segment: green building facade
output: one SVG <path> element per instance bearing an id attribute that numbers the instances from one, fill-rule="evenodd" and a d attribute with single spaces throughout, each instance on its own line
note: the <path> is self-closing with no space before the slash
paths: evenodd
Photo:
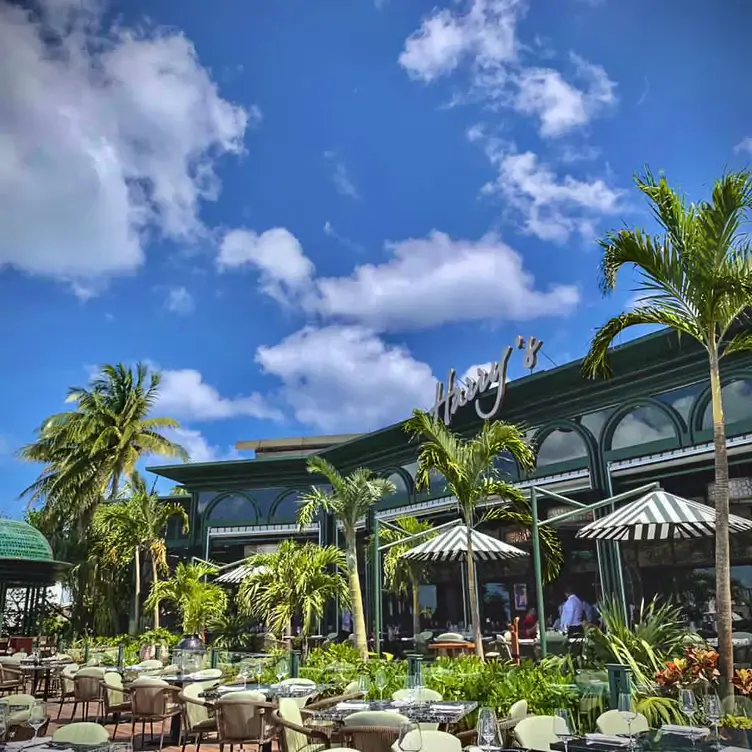
<path id="1" fill-rule="evenodd" d="M 541 486 L 586 503 L 657 480 L 667 491 L 712 504 L 713 455 L 707 356 L 695 342 L 661 330 L 614 349 L 611 360 L 613 378 L 591 382 L 580 375 L 581 360 L 509 382 L 499 418 L 531 427 L 528 434 L 538 448 L 537 470 L 526 477 L 509 458 L 499 457 L 500 468 L 522 487 Z M 150 470 L 187 488 L 191 497 L 174 497 L 189 505 L 190 533 L 182 538 L 177 529 L 170 530 L 170 553 L 229 563 L 290 536 L 328 542 L 336 540 L 336 527 L 327 519 L 303 532 L 295 524 L 299 495 L 318 480 L 307 472 L 305 454 L 157 467 Z M 344 473 L 363 465 L 392 480 L 398 490 L 377 509 L 377 517 L 387 520 L 404 515 L 429 517 L 438 523 L 456 518 L 456 511 L 439 475 L 427 490 L 416 491 L 414 481 L 417 447 L 405 433 L 400 423 L 319 451 Z M 672 592 L 698 608 L 712 596 L 713 541 L 626 546 L 622 552 L 627 578 L 628 597 L 634 602 L 658 592 Z M 752 352 L 727 357 L 722 365 L 731 473 L 732 511 L 748 518 L 752 501 Z M 554 605 L 566 580 L 590 600 L 598 596 L 598 570 L 593 544 L 573 538 L 580 520 L 560 530 L 567 558 L 561 577 L 547 589 L 547 596 Z M 531 561 L 526 559 L 510 564 L 478 567 L 487 620 L 496 620 L 495 602 L 505 593 L 507 615 L 523 608 L 524 597 L 515 604 L 510 594 L 530 592 L 534 586 Z M 434 591 L 424 594 L 440 622 L 457 621 L 464 595 L 455 570 L 439 568 L 433 574 Z M 734 540 L 733 574 L 738 611 L 743 608 L 752 587 L 752 546 Z M 473 435 L 481 423 L 472 404 L 458 409 L 451 426 L 465 435 Z M 529 532 L 490 522 L 485 531 L 522 547 L 529 545 Z M 399 620 L 402 605 L 387 597 L 383 623 Z M 495 389 L 482 396 L 481 405 L 493 405 Z M 562 512 L 548 501 L 543 513 L 552 516 Z"/>

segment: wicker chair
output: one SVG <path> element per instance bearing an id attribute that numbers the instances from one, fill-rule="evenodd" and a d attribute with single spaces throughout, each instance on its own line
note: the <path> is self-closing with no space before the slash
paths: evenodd
<path id="1" fill-rule="evenodd" d="M 399 736 L 399 729 L 402 724 L 408 722 L 408 718 L 400 714 L 384 711 L 361 711 L 353 713 L 345 718 L 342 733 L 345 745 L 366 752 L 391 752 L 392 745 L 396 742 Z"/>
<path id="2" fill-rule="evenodd" d="M 109 742 L 110 737 L 106 729 L 99 724 L 87 722 L 78 722 L 65 725 L 55 731 L 51 740 L 56 744 L 69 744 L 79 746 L 84 746 L 99 747 L 105 745 Z"/>
<path id="3" fill-rule="evenodd" d="M 196 682 L 186 685 L 177 697 L 181 705 L 183 726 L 182 735 L 182 751 L 184 752 L 190 738 L 194 737 L 196 741 L 196 752 L 198 752 L 203 737 L 207 734 L 217 732 L 216 718 L 211 717 L 209 710 L 210 706 L 204 698 L 200 696 L 205 690 L 216 684 L 212 681 L 207 682 Z"/>
<path id="4" fill-rule="evenodd" d="M 279 743 L 281 752 L 317 752 L 330 746 L 329 737 L 324 733 L 305 726 L 303 722 L 301 711 L 297 704 L 290 698 L 280 698 L 278 708 L 272 712 L 272 721 L 279 731 Z"/>
<path id="5" fill-rule="evenodd" d="M 271 742 L 275 735 L 270 722 L 270 713 L 276 706 L 266 701 L 262 693 L 250 691 L 227 693 L 215 703 L 216 722 L 220 752 L 222 752 L 225 744 L 229 744 L 232 752 L 234 745 L 256 744 L 259 748 Z"/>
<path id="6" fill-rule="evenodd" d="M 28 723 L 31 708 L 37 701 L 33 695 L 22 693 L 4 696 L 0 702 L 14 709 L 8 714 L 7 721 L 6 741 L 26 741 L 31 739 L 36 735 L 35 731 Z M 46 730 L 47 722 L 40 729 L 40 734 Z"/>
<path id="7" fill-rule="evenodd" d="M 68 663 L 60 670 L 60 706 L 58 711 L 57 718 L 59 719 L 63 706 L 68 698 L 74 698 L 75 694 L 74 679 L 75 675 L 79 669 L 78 663 Z"/>
<path id="8" fill-rule="evenodd" d="M 177 703 L 177 698 L 181 691 L 179 687 L 173 686 L 158 678 L 145 676 L 140 678 L 133 682 L 130 688 L 131 711 L 132 715 L 131 730 L 131 745 L 134 741 L 136 723 L 141 720 L 141 738 L 142 744 L 145 733 L 145 723 L 149 721 L 151 734 L 153 738 L 153 725 L 155 721 L 162 724 L 159 747 L 161 751 L 164 741 L 164 721 L 181 713 L 181 706 Z"/>
<path id="9" fill-rule="evenodd" d="M 116 736 L 122 713 L 130 711 L 131 707 L 130 699 L 128 696 L 128 690 L 124 689 L 122 677 L 118 672 L 111 671 L 105 673 L 104 678 L 101 683 L 101 688 L 104 707 L 103 719 L 106 724 L 108 716 L 112 715 L 115 722 L 115 726 L 113 732 L 113 737 Z"/>
<path id="10" fill-rule="evenodd" d="M 105 676 L 104 668 L 92 667 L 87 667 L 79 670 L 73 678 L 74 692 L 74 703 L 71 718 L 74 719 L 79 703 L 82 707 L 82 721 L 88 721 L 90 704 L 95 704 L 97 711 L 97 721 L 99 720 L 104 701 L 101 683 Z"/>
<path id="11" fill-rule="evenodd" d="M 24 684 L 24 678 L 20 668 L 7 664 L 0 663 L 0 694 L 7 692 L 15 693 L 22 689 Z"/>

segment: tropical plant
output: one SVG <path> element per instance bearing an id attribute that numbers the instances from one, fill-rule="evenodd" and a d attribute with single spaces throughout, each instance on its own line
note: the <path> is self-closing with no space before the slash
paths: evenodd
<path id="1" fill-rule="evenodd" d="M 664 668 L 656 673 L 656 682 L 666 689 L 688 688 L 701 687 L 706 691 L 711 687 L 715 687 L 720 673 L 717 668 L 719 654 L 714 650 L 689 646 L 684 649 L 684 656 L 667 661 Z"/>
<path id="2" fill-rule="evenodd" d="M 349 592 L 345 576 L 346 564 L 344 552 L 335 546 L 322 546 L 312 543 L 299 544 L 292 540 L 285 540 L 275 552 L 255 554 L 245 561 L 249 572 L 240 584 L 237 599 L 240 610 L 265 623 L 274 632 L 280 633 L 284 630 L 291 635 L 293 619 L 300 618 L 303 635 L 310 635 L 323 617 L 326 604 L 332 601 L 349 604 Z"/>
<path id="3" fill-rule="evenodd" d="M 697 636 L 681 624 L 681 608 L 655 599 L 647 603 L 642 600 L 631 625 L 616 599 L 608 599 L 598 604 L 603 624 L 603 629 L 593 626 L 587 627 L 586 642 L 590 660 L 598 665 L 613 663 L 629 666 L 636 685 L 644 687 L 652 686 L 655 675 L 664 668 L 665 664 L 671 657 L 682 653 L 687 645 L 700 640 Z"/>
<path id="4" fill-rule="evenodd" d="M 752 348 L 752 334 L 738 326 L 748 313 L 752 299 L 752 248 L 749 244 L 745 226 L 752 208 L 752 173 L 745 171 L 728 173 L 715 182 L 710 202 L 689 203 L 661 177 L 657 180 L 648 169 L 644 176 L 635 178 L 637 187 L 647 198 L 660 231 L 656 236 L 637 229 L 625 229 L 607 234 L 599 243 L 604 251 L 601 267 L 601 288 L 606 295 L 616 288 L 618 272 L 626 265 L 637 269 L 639 303 L 631 310 L 612 318 L 595 335 L 583 366 L 584 375 L 591 377 L 611 375 L 607 358 L 610 346 L 620 333 L 634 325 L 655 325 L 667 327 L 695 340 L 705 349 L 708 359 L 715 454 L 716 610 L 721 672 L 729 685 L 733 676 L 732 613 L 730 573 L 728 462 L 721 384 L 720 363 L 723 357 Z"/>
<path id="5" fill-rule="evenodd" d="M 524 471 L 531 471 L 535 465 L 535 451 L 526 443 L 522 430 L 517 426 L 500 421 L 485 422 L 476 437 L 465 439 L 457 436 L 442 421 L 427 413 L 417 410 L 405 424 L 405 430 L 420 441 L 420 445 L 415 481 L 418 488 L 429 488 L 432 472 L 437 471 L 443 475 L 447 490 L 456 498 L 459 511 L 467 528 L 467 561 L 471 614 L 476 654 L 483 657 L 478 595 L 476 590 L 475 563 L 470 532 L 479 523 L 489 519 L 503 520 L 527 527 L 533 526 L 529 503 L 521 491 L 504 478 L 498 467 L 499 455 L 510 454 Z M 544 576 L 549 580 L 558 574 L 562 559 L 561 545 L 556 532 L 548 528 L 540 528 L 540 537 L 545 557 Z M 492 499 L 495 505 L 484 508 Z"/>
<path id="6" fill-rule="evenodd" d="M 206 581 L 207 577 L 217 573 L 217 566 L 204 562 L 191 563 L 179 562 L 171 578 L 152 583 L 151 591 L 146 603 L 146 608 L 152 608 L 162 600 L 172 602 L 177 608 L 184 633 L 204 636 L 209 625 L 224 613 L 228 605 L 227 592 L 219 585 Z"/>
<path id="7" fill-rule="evenodd" d="M 122 480 L 131 476 L 139 459 L 148 454 L 188 459 L 185 450 L 165 437 L 161 431 L 180 427 L 176 421 L 162 417 L 149 417 L 158 397 L 161 374 L 150 371 L 145 364 L 139 363 L 134 369 L 120 364 L 103 366 L 87 387 L 74 387 L 69 390 L 67 401 L 75 404 L 75 409 L 49 417 L 38 430 L 38 437 L 35 442 L 22 448 L 19 453 L 23 460 L 44 463 L 40 477 L 21 493 L 32 503 L 42 501 L 40 524 L 47 530 L 73 525 L 81 532 L 87 530 L 97 506 L 106 497 L 116 499 Z"/>
<path id="8" fill-rule="evenodd" d="M 134 472 L 118 500 L 102 504 L 97 508 L 93 522 L 94 531 L 100 539 L 97 548 L 108 561 L 121 564 L 134 562 L 135 597 L 134 602 L 135 630 L 139 628 L 139 612 L 141 596 L 141 555 L 145 554 L 150 560 L 152 583 L 158 582 L 160 572 L 165 573 L 169 571 L 165 538 L 167 524 L 173 516 L 181 520 L 183 532 L 188 532 L 189 519 L 184 509 L 179 503 L 160 500 L 154 489 L 148 490 L 144 479 L 138 472 Z M 159 629 L 159 601 L 154 600 L 154 628 Z"/>
<path id="9" fill-rule="evenodd" d="M 737 669 L 734 676 L 733 683 L 737 693 L 744 696 L 748 696 L 752 695 L 752 669 Z"/>
<path id="10" fill-rule="evenodd" d="M 380 540 L 385 544 L 392 544 L 385 552 L 383 560 L 383 570 L 386 588 L 397 595 L 403 596 L 410 595 L 412 602 L 413 634 L 417 635 L 421 631 L 420 624 L 419 586 L 425 579 L 427 565 L 423 562 L 414 561 L 404 558 L 404 553 L 411 548 L 436 536 L 433 523 L 411 517 L 401 517 L 393 521 L 393 527 L 384 526 L 380 530 Z"/>
<path id="11" fill-rule="evenodd" d="M 221 650 L 234 650 L 238 651 L 253 650 L 254 641 L 257 636 L 252 630 L 252 625 L 247 615 L 239 612 L 226 611 L 211 623 L 210 628 L 212 635 L 212 647 Z"/>
<path id="12" fill-rule="evenodd" d="M 356 646 L 363 660 L 368 658 L 368 646 L 360 580 L 358 570 L 357 545 L 357 525 L 381 499 L 396 492 L 395 486 L 390 480 L 375 477 L 369 468 L 358 468 L 345 477 L 328 461 L 318 456 L 308 458 L 307 468 L 309 473 L 320 475 L 329 483 L 331 490 L 313 486 L 310 491 L 301 495 L 302 504 L 298 513 L 298 523 L 302 528 L 311 525 L 321 511 L 332 514 L 342 528 L 345 541 L 346 565 L 348 576 L 352 617 Z"/>

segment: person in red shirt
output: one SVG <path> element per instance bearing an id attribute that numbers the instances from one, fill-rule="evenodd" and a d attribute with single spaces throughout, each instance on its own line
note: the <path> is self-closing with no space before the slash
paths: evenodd
<path id="1" fill-rule="evenodd" d="M 538 619 L 536 609 L 532 606 L 527 612 L 522 622 L 521 629 L 523 637 L 529 639 L 537 637 L 538 629 Z"/>

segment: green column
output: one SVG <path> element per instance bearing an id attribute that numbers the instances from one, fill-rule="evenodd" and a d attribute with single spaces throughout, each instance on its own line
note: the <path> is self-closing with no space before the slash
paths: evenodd
<path id="1" fill-rule="evenodd" d="M 545 617 L 545 610 L 543 590 L 540 545 L 538 519 L 538 509 L 536 488 L 532 486 L 531 493 L 532 525 L 532 534 L 534 569 L 538 616 L 539 633 L 541 652 L 543 656 L 547 656 L 546 624 Z"/>

